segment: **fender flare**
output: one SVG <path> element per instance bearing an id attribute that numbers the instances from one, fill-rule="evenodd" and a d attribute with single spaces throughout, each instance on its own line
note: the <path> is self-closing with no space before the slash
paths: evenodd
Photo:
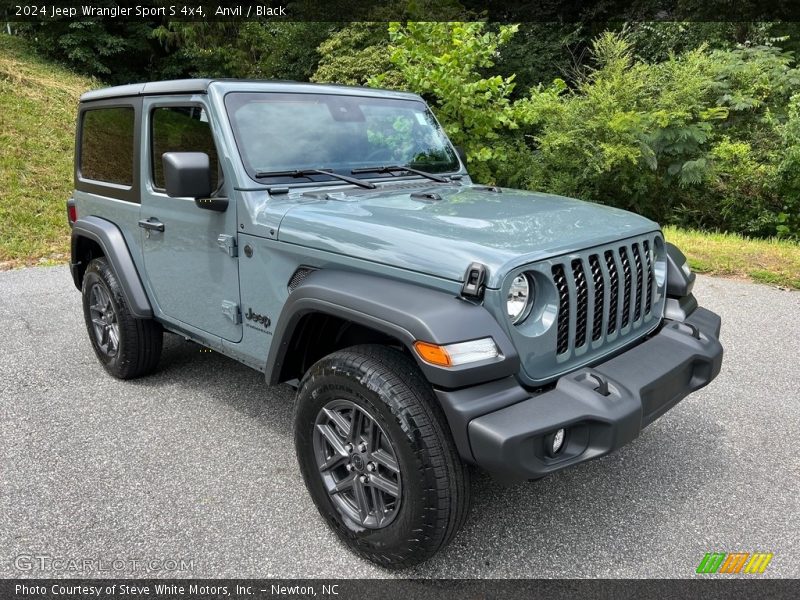
<path id="1" fill-rule="evenodd" d="M 323 269 L 311 273 L 289 296 L 277 321 L 265 369 L 266 380 L 271 384 L 279 383 L 281 370 L 297 325 L 303 317 L 311 313 L 322 313 L 341 318 L 378 331 L 399 340 L 409 351 L 430 383 L 438 387 L 450 389 L 503 378 L 518 372 L 520 365 L 519 357 L 511 341 L 491 314 L 483 307 L 450 294 L 413 284 L 362 273 Z M 492 336 L 500 351 L 500 358 L 447 368 L 432 365 L 421 360 L 413 349 L 413 343 L 418 340 L 439 344 L 446 344 L 472 340 Z"/>
<path id="2" fill-rule="evenodd" d="M 687 273 L 684 268 L 688 261 L 684 254 L 674 245 L 670 243 L 666 243 L 667 275 L 667 280 L 666 293 L 669 298 L 682 298 L 691 294 L 696 278 L 696 274 L 691 271 Z"/>
<path id="3" fill-rule="evenodd" d="M 95 216 L 89 216 L 78 219 L 73 225 L 71 239 L 72 261 L 71 268 L 74 282 L 77 288 L 81 289 L 82 283 L 77 260 L 77 248 L 80 238 L 86 238 L 95 242 L 99 245 L 120 283 L 124 297 L 133 315 L 138 318 L 152 318 L 153 314 L 152 308 L 124 237 L 119 228 L 111 222 Z"/>

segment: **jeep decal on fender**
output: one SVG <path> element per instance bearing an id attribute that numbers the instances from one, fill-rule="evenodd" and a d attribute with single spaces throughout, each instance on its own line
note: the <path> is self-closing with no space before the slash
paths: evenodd
<path id="1" fill-rule="evenodd" d="M 252 312 L 252 308 L 248 308 L 248 311 L 245 317 L 248 321 L 253 321 L 260 324 L 265 328 L 269 328 L 271 321 L 269 317 L 264 315 Z"/>

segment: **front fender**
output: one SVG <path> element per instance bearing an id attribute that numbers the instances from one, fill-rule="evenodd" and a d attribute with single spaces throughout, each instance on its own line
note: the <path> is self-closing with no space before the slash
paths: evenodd
<path id="1" fill-rule="evenodd" d="M 499 379 L 517 373 L 520 365 L 519 357 L 510 340 L 489 312 L 483 307 L 448 293 L 372 275 L 334 270 L 320 270 L 312 273 L 290 294 L 277 322 L 265 370 L 268 383 L 278 383 L 282 366 L 296 327 L 303 316 L 315 312 L 332 315 L 373 329 L 395 338 L 407 347 L 428 380 L 434 386 L 451 389 Z M 501 358 L 446 368 L 432 365 L 421 360 L 413 349 L 413 343 L 418 340 L 442 345 L 476 339 L 492 336 L 500 351 Z"/>

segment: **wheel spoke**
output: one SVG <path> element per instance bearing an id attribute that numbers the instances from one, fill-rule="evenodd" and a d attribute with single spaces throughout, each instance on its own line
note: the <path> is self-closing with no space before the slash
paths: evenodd
<path id="1" fill-rule="evenodd" d="M 370 512 L 366 488 L 359 480 L 355 480 L 353 487 L 355 497 L 362 523 L 368 519 Z"/>
<path id="2" fill-rule="evenodd" d="M 342 442 L 339 437 L 329 425 L 325 424 L 326 425 L 317 425 L 317 428 L 333 449 L 335 454 L 336 454 L 345 458 L 348 454 Z"/>
<path id="3" fill-rule="evenodd" d="M 333 495 L 348 491 L 352 489 L 356 483 L 356 474 L 351 474 L 336 483 L 330 493 Z"/>
<path id="4" fill-rule="evenodd" d="M 105 321 L 101 318 L 92 318 L 91 320 L 93 324 L 101 328 L 102 329 L 106 327 L 106 325 Z"/>
<path id="5" fill-rule="evenodd" d="M 361 432 L 364 414 L 354 405 L 352 412 L 353 416 L 351 420 L 351 429 L 349 433 L 349 440 L 356 446 L 360 441 Z"/>
<path id="6" fill-rule="evenodd" d="M 367 423 L 365 437 L 366 438 L 367 450 L 368 452 L 372 452 L 376 447 L 375 443 L 377 439 L 378 428 L 376 427 L 375 422 L 371 419 L 367 419 Z"/>
<path id="7" fill-rule="evenodd" d="M 397 497 L 399 493 L 399 490 L 398 486 L 381 475 L 374 474 L 370 476 L 368 484 L 369 485 L 382 491 L 393 497 Z"/>
<path id="8" fill-rule="evenodd" d="M 349 439 L 351 431 L 351 423 L 340 413 L 338 411 L 325 408 L 323 409 L 325 414 L 342 432 L 345 439 Z"/>
<path id="9" fill-rule="evenodd" d="M 327 471 L 334 468 L 338 466 L 347 459 L 347 455 L 334 454 L 323 464 L 318 467 L 321 472 Z"/>
<path id="10" fill-rule="evenodd" d="M 385 504 L 382 495 L 379 490 L 375 487 L 370 487 L 371 498 L 374 509 L 379 526 L 385 518 Z"/>
<path id="11" fill-rule="evenodd" d="M 371 453 L 371 459 L 378 463 L 378 464 L 395 473 L 399 473 L 399 467 L 396 460 L 386 451 L 382 449 L 379 449 Z"/>

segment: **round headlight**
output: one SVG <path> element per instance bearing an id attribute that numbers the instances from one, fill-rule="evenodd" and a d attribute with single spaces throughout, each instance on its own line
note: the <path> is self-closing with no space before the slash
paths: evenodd
<path id="1" fill-rule="evenodd" d="M 519 322 L 526 315 L 532 299 L 530 279 L 525 275 L 521 273 L 514 278 L 509 289 L 506 306 L 508 317 L 515 323 Z"/>

